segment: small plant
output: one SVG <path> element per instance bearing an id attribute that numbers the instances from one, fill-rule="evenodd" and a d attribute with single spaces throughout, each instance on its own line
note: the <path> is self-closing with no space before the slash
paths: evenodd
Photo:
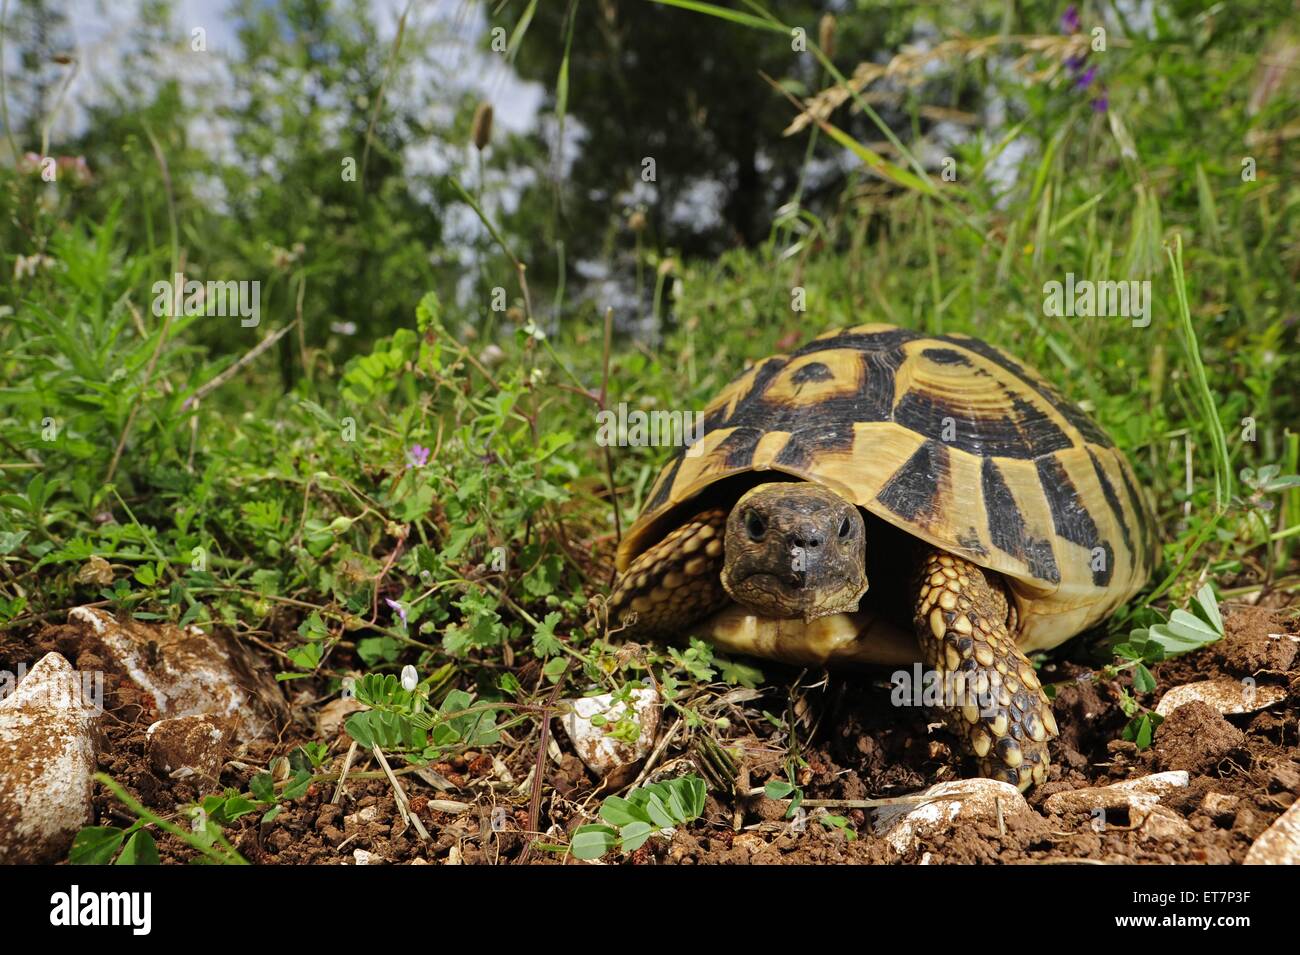
<path id="1" fill-rule="evenodd" d="M 1224 625 L 1212 587 L 1208 583 L 1198 591 L 1192 605 L 1195 612 L 1173 609 L 1169 621 L 1131 630 L 1127 639 L 1112 649 L 1121 662 L 1104 668 L 1098 679 L 1112 679 L 1125 669 L 1133 669 L 1133 689 L 1138 693 L 1150 693 L 1156 689 L 1156 681 L 1148 666 L 1171 657 L 1196 650 L 1222 639 L 1224 635 Z M 1142 706 L 1132 694 L 1122 689 L 1119 703 L 1130 720 L 1123 730 L 1123 739 L 1133 742 L 1142 750 L 1149 746 L 1162 717 Z"/>
<path id="2" fill-rule="evenodd" d="M 160 861 L 155 840 L 148 827 L 155 827 L 171 834 L 197 851 L 208 862 L 219 864 L 247 864 L 225 837 L 221 822 L 202 807 L 192 808 L 192 825 L 188 830 L 153 813 L 132 797 L 114 779 L 99 772 L 94 778 L 111 792 L 138 819 L 126 829 L 112 826 L 92 826 L 81 829 L 74 838 L 68 861 L 75 865 L 158 865 Z M 204 806 L 211 802 L 225 803 L 236 797 L 231 789 L 226 795 L 209 797 Z M 244 813 L 239 812 L 231 817 L 220 817 L 226 821 Z M 257 807 L 251 803 L 245 813 Z"/>
<path id="3" fill-rule="evenodd" d="M 371 708 L 348 717 L 345 726 L 348 734 L 362 746 L 399 752 L 407 758 L 417 762 L 434 760 L 451 747 L 481 747 L 494 745 L 499 739 L 494 707 L 486 704 L 474 705 L 470 694 L 460 690 L 451 690 L 436 711 L 429 708 L 427 684 L 407 691 L 395 675 L 369 674 L 355 685 L 356 698 Z"/>
<path id="4" fill-rule="evenodd" d="M 576 859 L 597 859 L 612 851 L 630 853 L 641 847 L 653 835 L 669 836 L 675 827 L 686 824 L 698 818 L 703 811 L 707 792 L 703 779 L 693 774 L 633 789 L 626 798 L 610 796 L 603 801 L 599 815 L 608 824 L 589 824 L 578 828 L 569 847 Z"/>
<path id="5" fill-rule="evenodd" d="M 817 817 L 818 821 L 826 828 L 841 831 L 847 840 L 851 842 L 857 840 L 857 833 L 851 826 L 850 821 L 845 817 L 832 814 L 825 814 Z"/>
<path id="6" fill-rule="evenodd" d="M 797 812 L 804 797 L 802 789 L 793 782 L 785 780 L 770 780 L 764 788 L 764 795 L 768 798 L 773 800 L 790 799 L 790 804 L 786 813 L 786 818 L 792 818 Z"/>

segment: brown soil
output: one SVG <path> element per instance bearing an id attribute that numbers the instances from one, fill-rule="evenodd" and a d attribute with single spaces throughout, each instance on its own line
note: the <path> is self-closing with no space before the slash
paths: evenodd
<path id="1" fill-rule="evenodd" d="M 632 864 L 905 863 L 1045 863 L 1084 860 L 1124 863 L 1240 863 L 1253 840 L 1300 796 L 1300 666 L 1296 611 L 1230 607 L 1223 642 L 1152 668 L 1159 688 L 1139 700 L 1150 708 L 1162 692 L 1184 683 L 1224 676 L 1285 687 L 1286 699 L 1265 711 L 1225 717 L 1203 703 L 1176 709 L 1145 751 L 1119 738 L 1127 719 L 1119 704 L 1121 688 L 1132 690 L 1127 673 L 1108 683 L 1090 678 L 1088 640 L 1075 640 L 1042 666 L 1044 680 L 1059 686 L 1054 708 L 1062 735 L 1052 743 L 1051 778 L 1027 797 L 1041 816 L 1019 825 L 966 824 L 923 840 L 902 856 L 872 832 L 868 810 L 836 807 L 855 837 L 821 822 L 814 808 L 801 826 L 784 818 L 784 806 L 760 796 L 711 795 L 703 818 L 669 839 L 654 839 L 628 859 Z M 434 766 L 433 785 L 405 770 L 400 777 L 431 839 L 425 843 L 398 815 L 390 785 L 364 755 L 352 767 L 378 777 L 351 781 L 340 805 L 330 805 L 335 783 L 324 778 L 268 824 L 253 812 L 229 829 L 231 840 L 249 861 L 264 863 L 352 864 L 363 849 L 372 864 L 553 862 L 562 857 L 543 849 L 527 851 L 530 791 L 521 785 L 535 765 L 539 744 L 536 720 L 516 728 L 521 738 L 488 753 L 466 752 Z M 887 671 L 829 676 L 768 666 L 761 697 L 714 687 L 695 704 L 711 718 L 727 717 L 716 738 L 738 755 L 737 792 L 750 792 L 781 776 L 792 724 L 802 747 L 798 779 L 807 800 L 853 800 L 902 795 L 970 772 L 953 754 L 955 741 L 920 710 L 891 706 Z M 167 815 L 205 795 L 192 783 L 159 777 L 144 754 L 145 730 L 154 717 L 134 687 L 108 676 L 101 768 L 154 810 Z M 1089 816 L 1048 814 L 1042 803 L 1055 792 L 1112 783 L 1170 769 L 1188 771 L 1191 784 L 1161 801 L 1187 824 L 1178 835 L 1141 829 L 1113 812 L 1100 833 Z M 562 844 L 575 827 L 592 821 L 606 790 L 584 769 L 561 732 L 554 735 L 561 759 L 547 759 L 538 825 L 544 843 Z M 313 736 L 316 702 L 294 683 L 294 722 L 279 741 L 253 744 L 233 753 L 220 782 L 247 792 L 250 777 Z M 52 627 L 36 638 L 37 650 L 59 649 L 82 670 L 102 667 L 71 642 L 69 628 Z M 680 731 L 655 768 L 655 776 L 693 768 Z M 99 825 L 128 825 L 132 817 L 102 788 L 96 796 Z M 32 646 L 0 642 L 0 668 L 35 659 Z M 164 862 L 189 861 L 194 850 L 167 835 L 158 842 Z M 330 742 L 332 755 L 345 753 L 349 740 L 341 732 Z"/>

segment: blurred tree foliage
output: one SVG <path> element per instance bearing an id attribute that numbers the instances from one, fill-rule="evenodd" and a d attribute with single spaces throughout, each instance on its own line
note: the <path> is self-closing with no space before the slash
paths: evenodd
<path id="1" fill-rule="evenodd" d="M 289 0 L 274 5 L 238 0 L 227 14 L 239 25 L 232 50 L 196 50 L 188 27 L 176 20 L 172 4 L 147 2 L 124 59 L 132 67 L 114 76 L 110 85 L 80 99 L 87 112 L 76 139 L 50 145 L 54 156 L 84 156 L 94 180 L 88 188 L 60 188 L 57 199 L 31 204 L 14 199 L 0 237 L 6 255 L 28 254 L 48 243 L 50 232 L 78 214 L 96 221 L 118 208 L 125 253 L 152 255 L 152 267 L 134 302 L 148 306 L 152 282 L 171 277 L 171 242 L 183 257 L 187 279 L 261 281 L 262 328 L 251 333 L 234 322 L 217 318 L 194 327 L 194 339 L 217 352 L 241 353 L 295 316 L 302 288 L 303 345 L 318 357 L 340 360 L 409 322 L 411 303 L 429 288 L 454 289 L 461 270 L 460 257 L 444 250 L 444 210 L 456 195 L 448 179 L 461 169 L 414 172 L 410 153 L 452 139 L 464 143 L 475 102 L 466 96 L 449 103 L 437 88 L 409 81 L 428 38 L 408 23 L 399 47 L 380 36 L 375 13 L 365 0 Z M 17 56 L 23 68 L 7 70 L 13 135 L 18 154 L 40 150 L 41 128 L 60 82 L 72 66 L 51 60 L 67 42 L 52 40 L 67 14 L 54 0 L 19 0 L 11 16 L 22 29 L 9 31 L 7 64 Z M 297 335 L 282 340 L 282 371 L 287 384 L 303 371 Z"/>

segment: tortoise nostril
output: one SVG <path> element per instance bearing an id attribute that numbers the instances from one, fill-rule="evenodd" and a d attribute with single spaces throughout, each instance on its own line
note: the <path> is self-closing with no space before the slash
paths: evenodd
<path id="1" fill-rule="evenodd" d="M 821 534 L 815 531 L 806 531 L 797 532 L 791 536 L 791 542 L 793 546 L 809 550 L 817 550 L 824 544 L 825 540 Z"/>

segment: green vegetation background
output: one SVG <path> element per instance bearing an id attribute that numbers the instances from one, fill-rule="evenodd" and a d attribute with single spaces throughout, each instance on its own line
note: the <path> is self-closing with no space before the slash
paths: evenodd
<path id="1" fill-rule="evenodd" d="M 608 405 L 695 411 L 747 362 L 832 326 L 879 320 L 934 332 L 970 331 L 1023 357 L 1091 411 L 1128 451 L 1158 509 L 1166 563 L 1143 602 L 1115 627 L 1156 619 L 1210 581 L 1226 596 L 1296 590 L 1298 351 L 1300 44 L 1291 4 L 1156 3 L 1150 25 L 1130 26 L 1112 6 L 1082 4 L 1080 37 L 1104 21 L 1109 39 L 1084 89 L 1057 4 L 854 4 L 830 23 L 818 4 L 531 2 L 493 3 L 479 46 L 547 90 L 539 128 L 473 143 L 478 98 L 422 83 L 431 37 L 411 25 L 384 43 L 365 3 L 238 1 L 239 45 L 223 53 L 236 95 L 216 99 L 162 70 L 163 57 L 200 56 L 157 3 L 130 39 L 137 72 L 97 98 L 77 138 L 42 144 L 48 118 L 65 105 L 58 4 L 16 2 L 5 38 L 6 138 L 0 190 L 0 628 L 26 634 L 86 601 L 143 617 L 223 624 L 277 654 L 284 676 L 336 681 L 349 670 L 393 671 L 406 663 L 491 699 L 528 696 L 513 673 L 534 658 L 548 678 L 621 685 L 617 668 L 659 664 L 670 695 L 677 679 L 754 681 L 752 667 L 713 659 L 705 647 L 618 657 L 588 605 L 608 584 L 616 535 L 635 518 L 664 451 L 597 446 L 595 412 Z M 1152 324 L 1045 316 L 1041 289 L 1066 275 L 1152 281 Z M 248 329 L 231 317 L 155 315 L 153 285 L 180 270 L 189 278 L 262 282 L 261 325 Z M 783 136 L 800 99 L 902 53 L 888 77 L 868 83 L 822 127 Z M 941 118 L 966 124 L 952 182 L 915 160 Z M 673 214 L 700 182 L 721 184 L 720 216 L 701 224 Z M 622 283 L 617 304 L 577 264 L 594 263 Z M 448 161 L 441 172 L 417 171 L 409 156 L 429 145 Z M 64 157 L 55 183 L 41 179 L 43 156 Z M 657 184 L 639 188 L 645 156 L 656 159 Z M 792 50 L 792 26 L 805 29 L 807 53 Z M 980 119 L 996 106 L 1006 124 L 989 130 Z M 793 288 L 806 290 L 806 311 L 792 310 Z"/>

